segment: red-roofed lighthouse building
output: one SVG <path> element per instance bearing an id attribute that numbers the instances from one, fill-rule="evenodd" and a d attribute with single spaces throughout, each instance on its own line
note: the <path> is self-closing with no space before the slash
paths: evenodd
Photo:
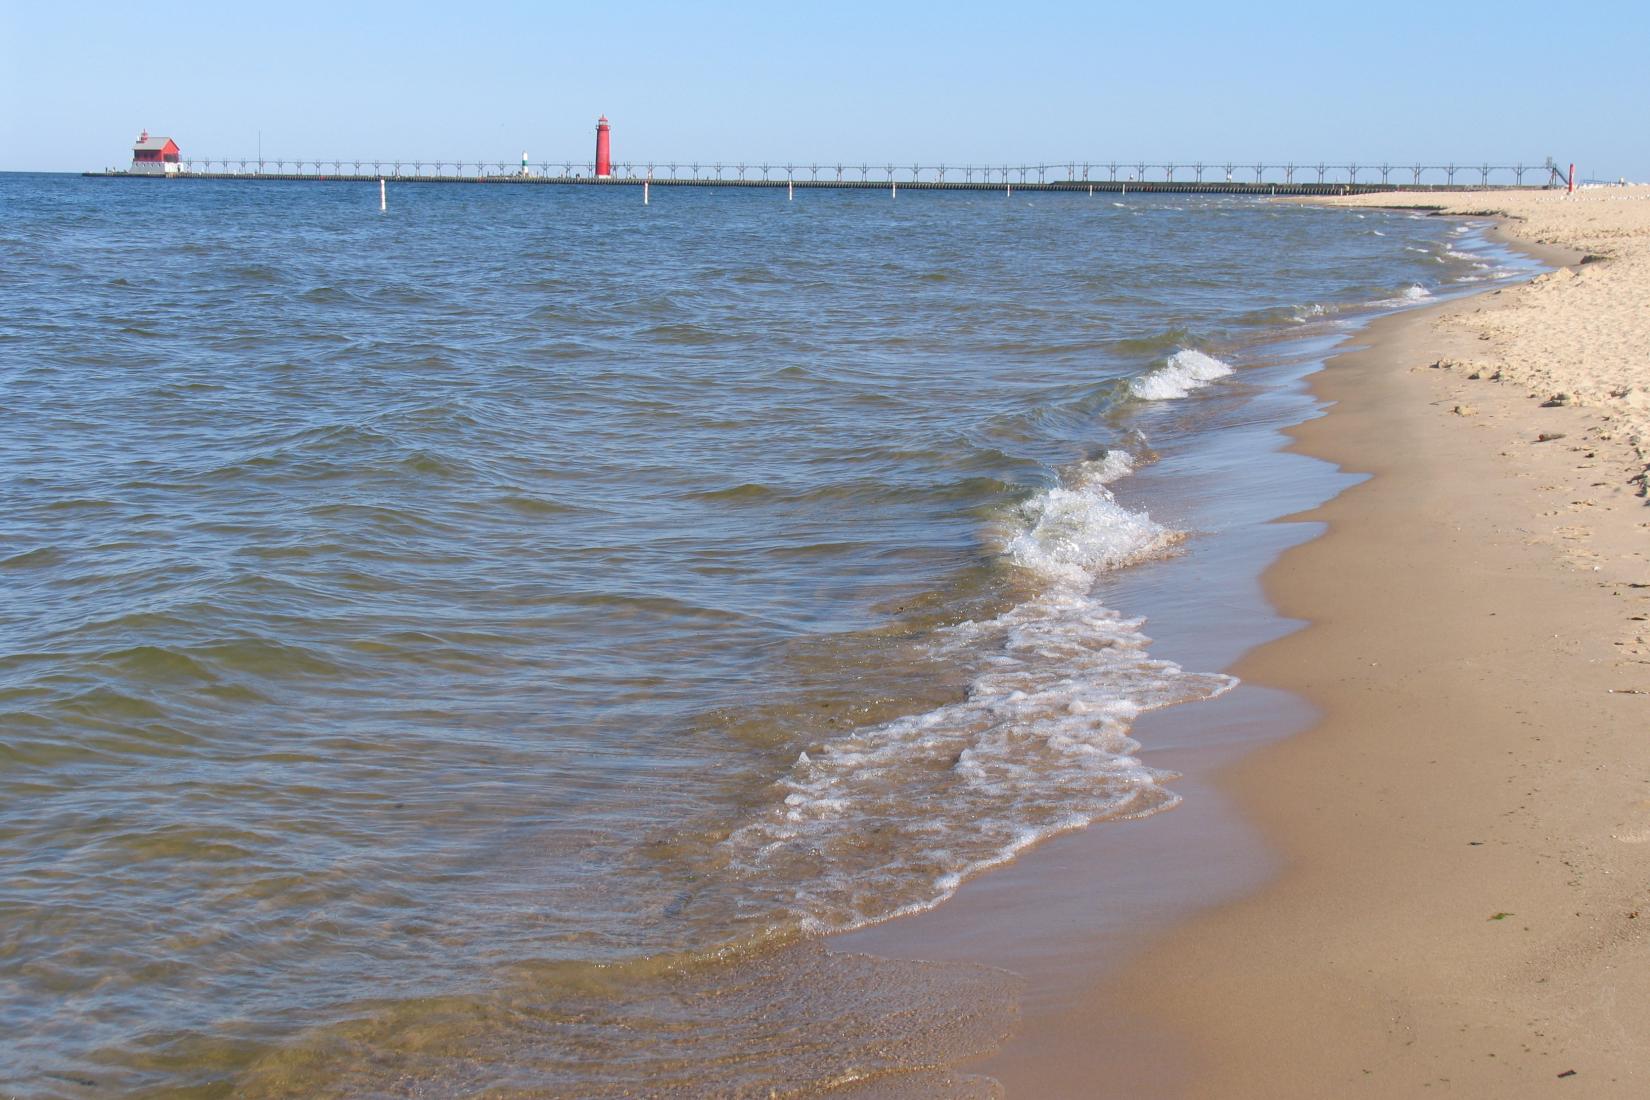
<path id="1" fill-rule="evenodd" d="M 130 172 L 136 174 L 169 175 L 181 172 L 179 145 L 169 137 L 152 137 L 144 130 L 133 146 L 133 156 Z"/>

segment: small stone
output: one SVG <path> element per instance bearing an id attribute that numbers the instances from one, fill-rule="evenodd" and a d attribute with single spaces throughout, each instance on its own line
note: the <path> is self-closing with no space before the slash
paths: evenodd
<path id="1" fill-rule="evenodd" d="M 1573 396 L 1567 393 L 1561 392 L 1555 394 L 1543 403 L 1543 407 L 1558 407 L 1569 406 L 1575 403 Z"/>
<path id="2" fill-rule="evenodd" d="M 1566 437 L 1566 433 L 1556 432 L 1551 433 L 1544 432 L 1539 434 L 1535 442 L 1540 443 L 1559 440 Z"/>
<path id="3" fill-rule="evenodd" d="M 1477 411 L 1475 407 L 1468 404 L 1458 404 L 1453 407 L 1452 412 L 1456 415 L 1466 417 L 1476 415 Z"/>

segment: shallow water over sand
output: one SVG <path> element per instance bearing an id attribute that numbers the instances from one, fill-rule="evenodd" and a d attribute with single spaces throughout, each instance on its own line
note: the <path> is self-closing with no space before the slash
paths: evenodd
<path id="1" fill-rule="evenodd" d="M 1199 538 L 1130 483 L 1198 433 L 1232 430 L 1245 372 L 1272 339 L 1493 273 L 1507 259 L 1434 219 L 1333 213 L 1242 201 L 808 193 L 668 192 L 644 208 L 630 189 L 393 188 L 385 216 L 365 186 L 137 182 L 0 176 L 0 391 L 8 426 L 0 436 L 0 920 L 0 1082 L 27 1095 L 199 1087 L 207 1094 L 367 1093 L 412 1074 L 437 1092 L 490 1085 L 589 1096 L 680 1079 L 760 1092 L 928 1067 L 990 1044 L 1012 1016 L 1012 977 L 984 969 L 877 964 L 824 954 L 812 936 L 936 904 L 969 875 L 1058 830 L 1173 805 L 1171 777 L 1140 764 L 1130 733 L 1136 713 L 1220 694 L 1230 680 L 1155 651 L 1133 608 L 1108 606 L 1102 581 Z"/>

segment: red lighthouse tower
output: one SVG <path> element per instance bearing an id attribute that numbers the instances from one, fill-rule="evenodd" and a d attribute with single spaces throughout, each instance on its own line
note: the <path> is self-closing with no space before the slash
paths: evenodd
<path id="1" fill-rule="evenodd" d="M 598 121 L 595 160 L 595 174 L 598 179 L 612 178 L 610 150 L 610 129 L 608 120 L 604 114 Z"/>

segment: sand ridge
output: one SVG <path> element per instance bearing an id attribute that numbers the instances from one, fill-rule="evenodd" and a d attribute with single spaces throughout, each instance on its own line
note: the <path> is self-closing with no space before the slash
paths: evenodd
<path id="1" fill-rule="evenodd" d="M 1623 461 L 1637 463 L 1632 478 L 1641 494 L 1647 492 L 1646 471 L 1650 466 L 1650 185 L 1584 188 L 1572 194 L 1557 190 L 1470 192 L 1453 195 L 1390 193 L 1312 200 L 1323 205 L 1419 209 L 1459 216 L 1500 218 L 1510 236 L 1533 244 L 1578 252 L 1581 261 L 1514 288 L 1496 291 L 1467 310 L 1443 312 L 1436 321 L 1442 338 L 1456 331 L 1474 340 L 1451 365 L 1466 375 L 1521 387 L 1537 398 L 1582 405 L 1598 412 L 1585 433 L 1604 450 L 1623 450 Z"/>

